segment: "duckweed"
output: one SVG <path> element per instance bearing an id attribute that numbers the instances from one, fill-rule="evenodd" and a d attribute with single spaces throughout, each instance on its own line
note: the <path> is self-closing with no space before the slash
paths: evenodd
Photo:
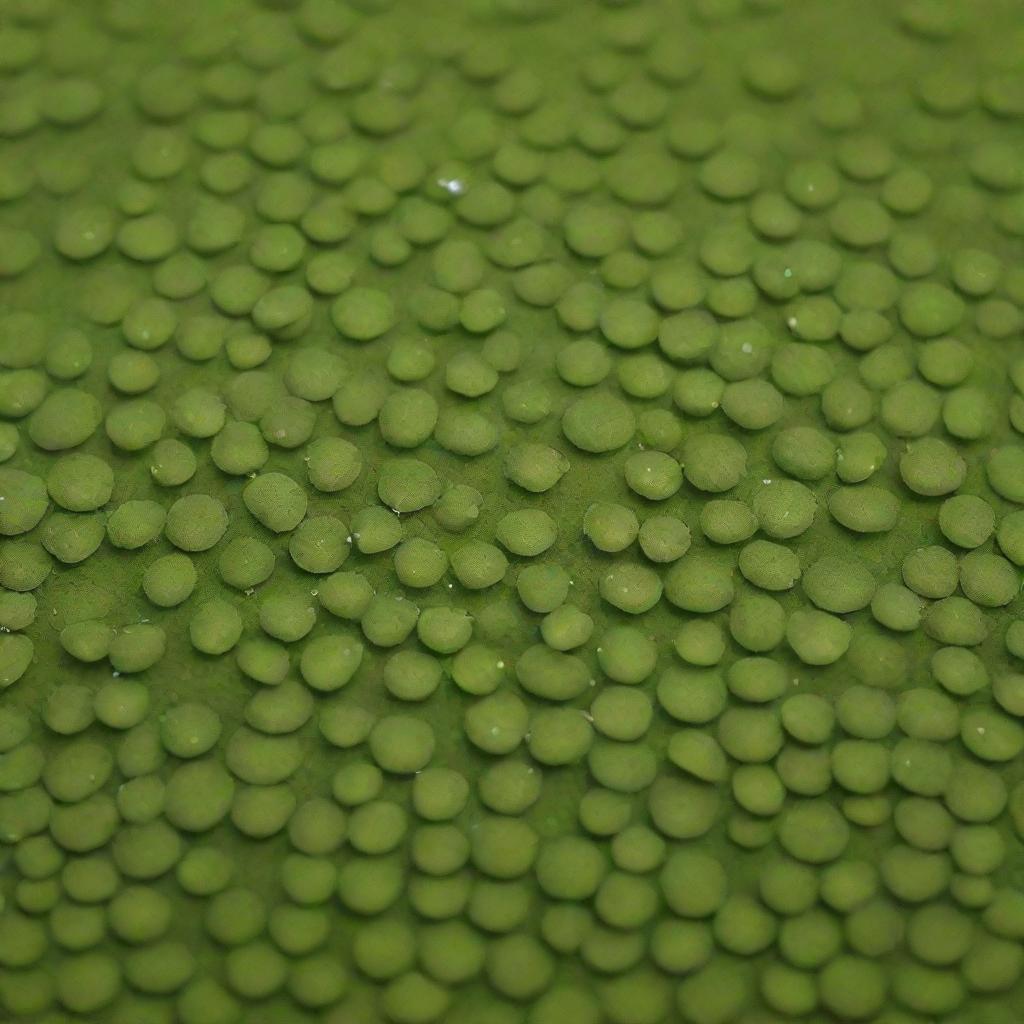
<path id="1" fill-rule="evenodd" d="M 1022 228 L 1014 121 L 1024 110 L 1014 65 L 1015 15 L 1006 4 L 786 5 L 768 0 L 574 6 L 498 0 L 483 12 L 394 2 L 195 3 L 144 18 L 133 4 L 67 5 L 17 0 L 0 30 L 1 105 L 0 236 L 0 690 L 0 1018 L 225 1024 L 237 1020 L 483 1024 L 965 1020 L 1010 1024 L 1024 985 L 1018 839 L 1024 835 L 1023 734 L 1024 364 L 1015 353 L 1024 288 L 1013 254 Z"/>

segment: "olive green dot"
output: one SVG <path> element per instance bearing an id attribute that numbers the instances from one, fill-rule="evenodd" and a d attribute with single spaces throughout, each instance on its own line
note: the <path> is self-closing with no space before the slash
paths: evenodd
<path id="1" fill-rule="evenodd" d="M 28 437 L 39 447 L 47 451 L 61 451 L 76 447 L 93 435 L 101 420 L 101 411 L 99 403 L 94 397 L 76 388 L 62 388 L 51 392 L 30 416 L 28 423 Z"/>
<path id="2" fill-rule="evenodd" d="M 363 287 L 352 287 L 336 299 L 331 309 L 331 317 L 334 324 L 345 337 L 362 342 L 371 341 L 386 333 L 394 324 L 396 317 L 394 302 L 387 294 L 379 290 Z"/>
<path id="3" fill-rule="evenodd" d="M 722 493 L 735 487 L 746 473 L 746 452 L 736 440 L 725 435 L 709 433 L 690 436 L 684 441 L 681 460 L 685 478 L 691 485 L 701 491 L 715 493 Z"/>
<path id="4" fill-rule="evenodd" d="M 865 484 L 857 487 L 842 487 L 833 492 L 828 499 L 829 512 L 839 524 L 856 533 L 880 533 L 890 531 L 895 525 L 899 516 L 899 502 L 895 495 L 883 488 Z"/>
<path id="5" fill-rule="evenodd" d="M 599 453 L 617 450 L 627 444 L 633 436 L 636 426 L 634 414 L 625 403 L 608 393 L 596 393 L 573 401 L 562 416 L 562 428 L 565 435 L 576 447 L 586 452 Z"/>
<path id="6" fill-rule="evenodd" d="M 825 665 L 833 663 L 843 656 L 850 644 L 851 628 L 846 622 L 825 612 L 810 610 L 798 610 L 791 615 L 786 625 L 786 639 L 800 660 L 809 665 Z"/>
<path id="7" fill-rule="evenodd" d="M 309 633 L 316 621 L 316 606 L 314 598 L 308 591 L 286 588 L 277 588 L 265 594 L 260 604 L 259 615 L 260 626 L 269 635 L 286 643 L 294 643 Z"/>
<path id="8" fill-rule="evenodd" d="M 631 614 L 640 614 L 652 608 L 660 599 L 662 592 L 662 582 L 655 571 L 635 563 L 624 562 L 614 566 L 601 577 L 600 584 L 601 597 L 614 607 Z"/>
<path id="9" fill-rule="evenodd" d="M 272 472 L 258 476 L 245 486 L 242 496 L 247 509 L 260 523 L 275 533 L 289 532 L 295 528 L 304 517 L 307 505 L 307 496 L 299 484 L 285 474 Z"/>

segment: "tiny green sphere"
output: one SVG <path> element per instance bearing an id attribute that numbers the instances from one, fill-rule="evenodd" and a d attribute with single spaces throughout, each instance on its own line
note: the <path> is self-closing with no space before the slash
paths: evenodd
<path id="1" fill-rule="evenodd" d="M 899 517 L 900 507 L 898 498 L 886 489 L 867 484 L 854 487 L 840 487 L 827 498 L 829 511 L 837 523 L 854 532 L 867 534 L 887 532 L 895 526 Z"/>
<path id="2" fill-rule="evenodd" d="M 379 470 L 377 489 L 378 497 L 388 507 L 399 513 L 415 512 L 435 502 L 441 494 L 441 483 L 435 471 L 427 464 L 412 458 L 399 458 L 386 460 Z"/>
<path id="3" fill-rule="evenodd" d="M 371 732 L 369 738 L 369 748 L 374 759 L 383 770 L 396 774 L 413 774 L 424 769 L 433 755 L 435 743 L 434 733 L 429 724 L 409 716 L 391 715 L 380 719 Z"/>
<path id="4" fill-rule="evenodd" d="M 683 477 L 682 468 L 676 460 L 662 452 L 650 451 L 636 453 L 627 459 L 624 469 L 627 486 L 635 493 L 648 500 L 663 501 L 673 496 L 682 485 Z"/>
<path id="5" fill-rule="evenodd" d="M 545 616 L 541 624 L 541 635 L 545 644 L 555 650 L 566 651 L 580 647 L 587 642 L 593 632 L 594 622 L 591 616 L 570 604 L 563 604 Z"/>
<path id="6" fill-rule="evenodd" d="M 786 639 L 796 655 L 805 664 L 818 666 L 832 664 L 845 654 L 850 644 L 852 629 L 845 621 L 827 613 L 815 610 L 797 610 L 790 617 L 786 626 Z"/>
<path id="7" fill-rule="evenodd" d="M 173 607 L 188 599 L 194 589 L 198 579 L 198 574 L 192 561 L 186 554 L 171 554 L 157 560 L 148 567 L 143 577 L 143 589 L 147 597 L 156 605 L 166 608 Z"/>
<path id="8" fill-rule="evenodd" d="M 554 701 L 568 701 L 580 696 L 590 684 L 590 671 L 585 662 L 576 656 L 553 650 L 542 644 L 534 644 L 522 653 L 515 665 L 516 676 L 521 686 L 528 692 L 538 697 Z"/>
<path id="9" fill-rule="evenodd" d="M 220 552 L 217 563 L 219 573 L 222 581 L 240 591 L 246 591 L 254 588 L 269 579 L 275 568 L 276 560 L 274 553 L 267 545 L 253 537 L 240 536 L 233 539 Z"/>
<path id="10" fill-rule="evenodd" d="M 857 1020 L 869 1018 L 881 1011 L 885 1004 L 887 995 L 887 979 L 881 968 L 875 963 L 866 959 L 845 955 L 837 958 L 826 966 L 819 977 L 819 996 L 825 1007 L 843 1019 Z"/>
<path id="11" fill-rule="evenodd" d="M 47 488 L 52 499 L 61 507 L 72 512 L 85 512 L 97 510 L 108 502 L 113 491 L 114 481 L 113 469 L 105 461 L 94 456 L 82 454 L 71 454 L 62 457 L 56 462 L 47 477 Z"/>
<path id="12" fill-rule="evenodd" d="M 875 589 L 875 581 L 869 569 L 861 562 L 839 556 L 824 556 L 813 563 L 804 570 L 801 581 L 804 591 L 813 603 L 822 610 L 838 614 L 844 614 L 864 608 L 871 602 Z"/>
<path id="13" fill-rule="evenodd" d="M 597 502 L 588 507 L 584 515 L 583 532 L 599 551 L 618 552 L 624 550 L 636 539 L 639 532 L 639 522 L 634 512 L 626 506 L 604 502 Z"/>
<path id="14" fill-rule="evenodd" d="M 520 572 L 516 585 L 517 592 L 524 605 L 532 611 L 540 613 L 549 613 L 563 604 L 568 596 L 571 581 L 564 569 L 554 563 L 536 563 L 525 568 Z"/>
<path id="15" fill-rule="evenodd" d="M 728 499 L 714 499 L 703 504 L 700 514 L 700 524 L 705 537 L 714 544 L 729 545 L 747 540 L 756 532 L 758 525 L 757 518 L 748 506 L 740 501 Z"/>
<path id="16" fill-rule="evenodd" d="M 660 600 L 662 593 L 662 581 L 654 570 L 635 563 L 622 562 L 614 566 L 600 578 L 600 591 L 602 598 L 614 607 L 631 614 L 638 615 L 651 609 Z"/>
<path id="17" fill-rule="evenodd" d="M 651 344 L 658 336 L 659 322 L 657 312 L 645 303 L 633 299 L 617 298 L 608 303 L 602 311 L 600 318 L 600 330 L 610 344 L 622 349 L 636 349 Z"/>
<path id="18" fill-rule="evenodd" d="M 973 603 L 985 607 L 998 607 L 1010 603 L 1017 595 L 1020 589 L 1020 582 L 1017 569 L 1006 559 L 996 554 L 974 551 L 965 555 L 960 561 L 960 586 L 965 596 Z"/>
<path id="19" fill-rule="evenodd" d="M 324 437 L 312 441 L 307 449 L 306 461 L 308 478 L 313 487 L 322 492 L 333 493 L 347 489 L 355 483 L 362 469 L 362 457 L 357 447 L 343 438 Z"/>
<path id="20" fill-rule="evenodd" d="M 512 554 L 527 557 L 534 557 L 549 549 L 557 540 L 557 525 L 550 515 L 542 510 L 522 508 L 507 514 L 495 526 L 495 539 Z"/>
<path id="21" fill-rule="evenodd" d="M 912 285 L 904 291 L 899 303 L 899 313 L 901 321 L 908 330 L 919 337 L 930 338 L 950 333 L 957 327 L 964 313 L 965 306 L 962 300 L 946 287 L 932 282 L 924 282 Z"/>
<path id="22" fill-rule="evenodd" d="M 730 382 L 726 386 L 721 397 L 721 410 L 736 425 L 748 431 L 758 431 L 763 430 L 777 422 L 782 415 L 784 406 L 784 398 L 770 382 L 754 379 Z"/>
<path id="23" fill-rule="evenodd" d="M 949 597 L 956 588 L 958 580 L 958 568 L 955 556 L 948 550 L 937 545 L 914 549 L 904 557 L 901 568 L 904 583 L 912 590 L 923 598 L 938 599 Z"/>
<path id="24" fill-rule="evenodd" d="M 269 448 L 257 425 L 252 423 L 230 420 L 213 439 L 209 455 L 215 466 L 223 472 L 235 476 L 248 475 L 262 468 L 269 456 Z"/>
<path id="25" fill-rule="evenodd" d="M 975 646 L 983 642 L 988 632 L 988 624 L 980 609 L 966 598 L 951 596 L 938 601 L 925 612 L 923 626 L 925 633 L 933 639 L 943 644 L 959 646 Z"/>
<path id="26" fill-rule="evenodd" d="M 530 870 L 537 856 L 539 841 L 538 837 L 530 825 L 520 819 L 494 816 L 485 816 L 480 820 L 471 836 L 471 861 L 479 870 L 493 879 L 506 880 L 520 877 Z"/>
<path id="27" fill-rule="evenodd" d="M 784 540 L 798 536 L 810 528 L 817 509 L 817 502 L 813 493 L 800 482 L 781 479 L 763 485 L 754 495 L 753 510 L 765 535 L 777 539 Z"/>
<path id="28" fill-rule="evenodd" d="M 491 392 L 498 383 L 498 372 L 473 350 L 454 354 L 445 364 L 445 383 L 449 390 L 465 398 L 478 398 Z"/>
<path id="29" fill-rule="evenodd" d="M 289 537 L 288 553 L 296 566 L 306 572 L 314 574 L 326 574 L 334 572 L 345 562 L 350 552 L 349 529 L 342 521 L 332 516 L 314 516 L 304 520 Z"/>
<path id="30" fill-rule="evenodd" d="M 652 639 L 635 626 L 612 626 L 602 634 L 596 653 L 601 670 L 610 678 L 620 683 L 637 684 L 650 676 L 657 664 L 657 648 Z"/>
<path id="31" fill-rule="evenodd" d="M 740 553 L 738 563 L 739 571 L 747 581 L 762 589 L 773 591 L 784 591 L 792 588 L 800 577 L 802 572 L 797 554 L 786 546 L 763 540 L 755 540 L 745 546 Z"/>
<path id="32" fill-rule="evenodd" d="M 645 519 L 639 530 L 638 538 L 641 550 L 649 560 L 658 563 L 666 563 L 674 561 L 683 556 L 691 546 L 691 535 L 688 525 L 672 516 L 651 516 Z"/>
<path id="33" fill-rule="evenodd" d="M 993 490 L 1002 497 L 1017 503 L 1024 501 L 1024 485 L 1020 474 L 1024 469 L 1024 448 L 1016 445 L 1007 445 L 991 451 L 986 466 L 987 478 Z"/>
<path id="34" fill-rule="evenodd" d="M 472 637 L 473 627 L 473 620 L 469 613 L 460 608 L 432 607 L 424 610 L 418 619 L 416 628 L 418 638 L 425 647 L 439 654 L 448 655 L 455 653 L 464 647 Z"/>
<path id="35" fill-rule="evenodd" d="M 305 516 L 308 500 L 306 493 L 296 481 L 283 473 L 271 472 L 254 477 L 243 489 L 242 498 L 248 511 L 265 527 L 275 533 L 285 533 L 295 529 Z"/>
<path id="36" fill-rule="evenodd" d="M 876 435 L 868 432 L 855 432 L 842 437 L 835 455 L 835 473 L 843 483 L 852 484 L 863 483 L 882 467 L 888 455 L 888 450 Z"/>
<path id="37" fill-rule="evenodd" d="M 909 443 L 899 462 L 900 475 L 908 488 L 916 494 L 928 497 L 938 497 L 956 491 L 964 481 L 968 465 L 952 446 L 936 438 L 922 438 Z"/>
<path id="38" fill-rule="evenodd" d="M 773 460 L 783 471 L 800 480 L 815 481 L 823 479 L 832 468 L 835 457 L 835 444 L 823 433 L 812 427 L 793 427 L 781 431 L 773 438 L 771 450 Z"/>
<path id="39" fill-rule="evenodd" d="M 92 437 L 100 423 L 103 414 L 98 400 L 91 395 L 76 388 L 62 388 L 51 392 L 30 416 L 28 423 L 28 437 L 40 448 L 47 451 L 61 451 L 76 447 Z"/>
<path id="40" fill-rule="evenodd" d="M 185 483 L 195 475 L 198 467 L 196 456 L 189 446 L 175 439 L 162 439 L 155 444 L 151 452 L 150 473 L 156 483 L 165 487 L 176 487 Z"/>
<path id="41" fill-rule="evenodd" d="M 145 623 L 126 625 L 116 631 L 110 641 L 108 656 L 115 670 L 121 672 L 140 672 L 155 665 L 163 656 L 166 650 L 166 635 L 160 627 Z"/>
<path id="42" fill-rule="evenodd" d="M 189 637 L 193 647 L 204 654 L 221 655 L 232 649 L 240 640 L 243 629 L 242 617 L 234 605 L 223 599 L 215 598 L 200 604 L 189 621 Z"/>
<path id="43" fill-rule="evenodd" d="M 178 396 L 171 409 L 172 420 L 177 428 L 188 436 L 198 438 L 211 438 L 224 427 L 226 420 L 226 408 L 220 397 L 204 389 L 194 388 Z"/>
<path id="44" fill-rule="evenodd" d="M 508 560 L 498 547 L 478 540 L 470 540 L 454 550 L 449 557 L 452 570 L 461 585 L 469 589 L 484 589 L 494 585 L 504 578 L 508 565 Z"/>
<path id="45" fill-rule="evenodd" d="M 950 497 L 940 505 L 938 520 L 939 527 L 946 539 L 960 547 L 970 549 L 980 547 L 995 531 L 996 514 L 989 502 L 978 496 L 965 494 Z"/>
<path id="46" fill-rule="evenodd" d="M 634 414 L 626 403 L 607 392 L 595 392 L 571 403 L 563 414 L 562 429 L 567 439 L 578 448 L 584 451 L 597 454 L 614 451 L 628 444 L 635 432 L 636 422 Z"/>
<path id="47" fill-rule="evenodd" d="M 394 301 L 385 293 L 373 288 L 357 288 L 342 293 L 331 307 L 331 318 L 334 325 L 345 337 L 355 341 L 372 341 L 389 331 L 395 322 Z"/>
<path id="48" fill-rule="evenodd" d="M 613 359 L 606 346 L 592 339 L 581 339 L 570 343 L 556 353 L 555 364 L 558 374 L 566 383 L 579 388 L 590 387 L 599 383 L 607 377 L 613 368 Z"/>
<path id="49" fill-rule="evenodd" d="M 504 473 L 509 480 L 531 493 L 542 493 L 550 490 L 570 469 L 569 460 L 560 452 L 555 449 L 537 442 L 525 442 L 515 446 L 508 451 L 504 461 Z"/>
<path id="50" fill-rule="evenodd" d="M 738 441 L 725 435 L 709 433 L 691 435 L 684 441 L 681 460 L 686 481 L 702 492 L 721 493 L 734 488 L 746 474 L 746 451 Z"/>
<path id="51" fill-rule="evenodd" d="M 229 515 L 220 500 L 204 494 L 195 494 L 178 499 L 168 511 L 164 531 L 169 541 L 182 551 L 191 552 L 205 551 L 215 546 L 222 538 L 228 527 Z"/>
<path id="52" fill-rule="evenodd" d="M 824 800 L 803 800 L 793 804 L 784 814 L 779 824 L 778 839 L 784 850 L 796 859 L 809 864 L 819 865 L 831 862 L 841 856 L 847 845 L 850 834 L 849 826 L 832 805 Z"/>
<path id="53" fill-rule="evenodd" d="M 96 1013 L 113 1002 L 120 990 L 122 982 L 121 971 L 116 961 L 110 955 L 97 952 L 90 952 L 65 958 L 55 973 L 55 986 L 57 998 L 65 1008 L 75 1013 L 86 1014 Z"/>

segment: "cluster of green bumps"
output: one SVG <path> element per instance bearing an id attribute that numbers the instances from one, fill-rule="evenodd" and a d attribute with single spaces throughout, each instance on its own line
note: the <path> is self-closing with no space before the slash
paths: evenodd
<path id="1" fill-rule="evenodd" d="M 0 0 L 0 1019 L 54 1024 L 1015 1024 L 1024 1018 L 1024 618 L 1024 269 L 1016 259 L 1024 229 L 1024 39 L 1016 12 L 995 0 L 687 0 L 480 0 L 457 5 L 401 0 Z"/>

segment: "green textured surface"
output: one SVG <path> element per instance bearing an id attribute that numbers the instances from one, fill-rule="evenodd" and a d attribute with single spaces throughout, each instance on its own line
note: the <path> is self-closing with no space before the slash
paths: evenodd
<path id="1" fill-rule="evenodd" d="M 119 1024 L 432 1024 L 828 1024 L 1010 1024 L 1024 1016 L 1024 814 L 1020 591 L 1024 486 L 1021 236 L 1024 24 L 1013 2 L 775 0 L 606 3 L 559 0 L 206 2 L 0 0 L 0 507 L 1 525 L 30 473 L 61 499 L 0 544 L 1 636 L 0 752 L 0 1017 Z M 381 595 L 402 595 L 420 610 L 421 631 L 386 649 L 316 600 L 341 555 Z M 74 717 L 72 684 L 95 694 L 113 677 L 141 681 L 166 754 L 144 774 L 127 768 L 139 732 Z M 216 395 L 270 443 L 254 470 L 288 475 L 336 530 L 297 551 L 301 515 L 220 468 L 241 450 Z M 65 627 L 96 620 L 116 631 L 145 622 L 164 630 L 167 652 L 139 673 L 70 657 L 58 639 Z M 227 510 L 227 531 L 192 510 L 136 551 L 87 540 L 127 500 L 170 506 L 185 495 L 211 495 Z M 236 644 L 283 631 L 313 612 L 286 645 L 289 670 L 261 686 L 238 668 Z M 411 780 L 425 766 L 461 772 L 469 799 L 443 833 Z M 314 486 L 308 443 L 336 436 L 359 449 L 359 476 L 334 492 Z M 239 830 L 243 783 L 275 784 L 287 811 L 266 839 Z M 352 536 L 387 497 L 397 507 L 405 552 L 360 553 Z M 286 857 L 323 838 L 326 887 L 302 916 Z M 271 577 L 243 591 L 225 585 L 241 538 L 256 538 L 276 555 Z M 352 747 L 326 741 L 335 708 L 404 717 Z M 379 762 L 381 804 L 342 810 L 339 770 Z M 109 500 L 94 463 L 70 495 L 52 473 L 63 446 L 98 457 L 114 474 Z M 467 541 L 500 545 L 509 564 L 499 583 L 470 588 Z M 415 856 L 464 895 L 431 922 Z M 62 374 L 54 358 L 67 328 L 82 332 L 92 361 L 81 375 Z M 468 612 L 481 663 L 456 663 L 464 619 L 442 632 L 428 609 Z M 594 620 L 571 663 L 546 650 L 570 629 L 566 601 Z M 155 294 L 173 316 L 145 371 L 124 356 L 144 349 Z M 189 295 L 168 289 L 166 256 L 188 252 L 203 275 Z M 244 309 L 219 273 L 248 264 L 266 277 Z M 191 883 L 179 864 L 200 847 L 228 854 L 231 879 L 202 866 Z M 118 230 L 90 253 L 75 219 L 98 209 Z M 453 317 L 441 326 L 422 311 L 420 285 L 447 289 Z M 600 501 L 631 507 L 622 544 L 591 509 Z M 273 386 L 269 417 L 240 414 L 255 380 Z M 190 552 L 196 585 L 176 552 L 207 524 L 212 548 Z M 215 196 L 227 153 L 249 182 Z M 243 367 L 239 337 L 263 336 L 264 362 Z M 209 393 L 187 425 L 174 403 L 193 387 Z M 361 623 L 377 641 L 398 614 L 384 605 Z M 107 888 L 74 877 L 112 861 L 121 877 Z M 205 118 L 227 109 L 245 113 L 234 139 Z M 285 182 L 295 206 L 275 213 L 262 189 Z M 338 287 L 325 285 L 319 253 L 342 254 Z M 511 223 L 526 253 L 521 268 L 502 258 Z M 190 349 L 212 316 L 219 332 L 208 352 Z M 106 420 L 74 432 L 89 403 L 94 395 Z M 333 353 L 302 380 L 300 353 Z M 352 414 L 378 388 L 396 404 Z M 184 582 L 148 567 L 172 554 Z M 302 214 L 324 197 L 335 205 L 317 222 Z M 739 442 L 708 454 L 708 433 Z M 267 598 L 298 595 L 295 616 Z M 251 309 L 269 286 L 293 286 Z M 281 421 L 302 440 L 281 446 Z M 394 898 L 366 904 L 387 881 Z"/>

